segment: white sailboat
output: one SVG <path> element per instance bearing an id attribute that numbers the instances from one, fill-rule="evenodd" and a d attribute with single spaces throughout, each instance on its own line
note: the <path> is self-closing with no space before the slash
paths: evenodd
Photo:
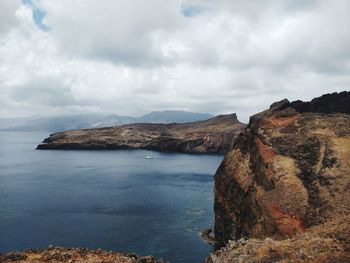
<path id="1" fill-rule="evenodd" d="M 153 158 L 150 153 L 147 153 L 145 158 L 148 159 L 152 159 Z"/>

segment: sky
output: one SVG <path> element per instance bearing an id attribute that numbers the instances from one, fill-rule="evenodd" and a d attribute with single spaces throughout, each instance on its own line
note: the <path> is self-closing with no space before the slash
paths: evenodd
<path id="1" fill-rule="evenodd" d="M 265 109 L 274 102 L 286 98 L 290 100 L 309 100 L 322 94 L 350 89 L 350 0 L 252 0 L 248 1 L 228 0 L 32 0 L 0 0 L 0 117 L 94 113 L 110 113 L 124 115 L 139 116 L 152 111 L 169 109 L 218 114 L 237 113 L 239 120 L 247 121 L 250 115 Z"/>

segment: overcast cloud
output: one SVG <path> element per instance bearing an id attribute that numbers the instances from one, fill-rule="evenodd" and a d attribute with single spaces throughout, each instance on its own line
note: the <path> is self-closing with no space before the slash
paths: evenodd
<path id="1" fill-rule="evenodd" d="M 350 89 L 350 1 L 344 0 L 295 1 L 267 0 L 238 1 L 232 0 L 132 0 L 128 1 L 114 0 L 0 0 L 0 117 L 15 116 L 65 114 L 91 112 L 101 112 L 128 115 L 140 115 L 154 110 L 177 109 L 216 114 L 236 112 L 242 121 L 247 121 L 249 116 L 267 107 L 273 102 L 284 98 L 308 100 L 325 93 Z"/>

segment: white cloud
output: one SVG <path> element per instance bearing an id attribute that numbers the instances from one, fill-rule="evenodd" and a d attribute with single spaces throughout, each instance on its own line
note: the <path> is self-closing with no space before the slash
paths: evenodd
<path id="1" fill-rule="evenodd" d="M 138 0 L 131 1 L 113 0 L 102 0 L 98 1 L 94 0 L 76 1 L 64 0 L 60 1 L 50 0 L 45 1 L 41 1 L 41 6 L 47 13 L 45 23 L 51 28 L 53 37 L 60 45 L 61 49 L 74 55 L 79 55 L 86 56 L 92 59 L 99 58 L 110 60 L 117 64 L 125 64 L 144 65 L 161 63 L 166 59 L 160 51 L 155 38 L 158 32 L 164 30 L 170 30 L 181 25 L 183 17 L 179 11 L 179 5 L 177 1 L 165 0 L 152 0 L 148 1 Z"/>
<path id="2" fill-rule="evenodd" d="M 6 33 L 13 27 L 17 25 L 17 21 L 15 13 L 18 8 L 19 8 L 21 4 L 20 0 L 1 0 L 0 5 L 1 9 L 0 22 L 0 35 Z"/>
<path id="3" fill-rule="evenodd" d="M 350 33 L 348 27 L 350 23 L 350 2 L 345 0 L 325 1 L 208 1 L 176 1 L 154 0 L 150 1 L 78 0 L 35 0 L 31 6 L 17 1 L 1 0 L 0 7 L 0 115 L 54 114 L 93 111 L 138 115 L 152 110 L 175 109 L 208 112 L 215 114 L 237 112 L 240 118 L 246 121 L 250 115 L 265 108 L 274 101 L 285 98 L 294 99 L 311 99 L 324 93 L 349 89 L 350 79 Z M 43 31 L 33 19 L 33 6 L 46 14 L 41 22 L 48 27 L 49 31 Z"/>

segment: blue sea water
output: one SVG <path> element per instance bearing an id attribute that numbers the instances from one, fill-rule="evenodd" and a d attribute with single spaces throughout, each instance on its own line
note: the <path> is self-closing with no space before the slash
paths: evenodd
<path id="1" fill-rule="evenodd" d="M 199 237 L 200 230 L 213 226 L 213 175 L 224 156 L 150 152 L 154 159 L 145 159 L 147 152 L 142 150 L 89 151 L 35 150 L 36 145 L 49 134 L 40 132 L 0 132 L 0 252 L 4 252 L 34 248 L 44 248 L 51 244 L 60 246 L 75 247 L 99 248 L 116 251 L 133 252 L 140 255 L 153 255 L 175 263 L 183 262 L 188 263 L 204 262 L 205 257 L 214 249 Z"/>

